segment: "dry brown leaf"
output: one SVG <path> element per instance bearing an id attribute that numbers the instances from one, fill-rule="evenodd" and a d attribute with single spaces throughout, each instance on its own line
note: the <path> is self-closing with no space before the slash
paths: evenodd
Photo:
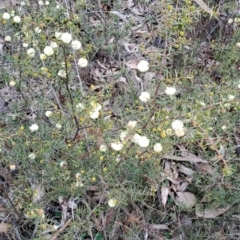
<path id="1" fill-rule="evenodd" d="M 199 163 L 199 162 L 203 163 L 207 163 L 207 161 L 202 159 L 194 154 L 193 154 L 189 151 L 183 146 L 182 145 L 178 145 L 179 148 L 181 152 L 181 156 L 190 162 L 195 163 Z"/>
<path id="2" fill-rule="evenodd" d="M 169 229 L 167 225 L 165 224 L 153 224 L 149 225 L 149 228 L 153 230 L 168 230 Z"/>
<path id="3" fill-rule="evenodd" d="M 179 171 L 187 175 L 188 176 L 192 176 L 194 174 L 194 170 L 193 172 L 190 168 L 183 166 L 185 165 L 180 164 L 180 167 L 178 169 Z"/>
<path id="4" fill-rule="evenodd" d="M 195 165 L 198 171 L 200 171 L 202 173 L 208 173 L 212 174 L 217 170 L 213 168 L 210 164 L 206 163 L 196 163 Z"/>
<path id="5" fill-rule="evenodd" d="M 176 199 L 176 203 L 177 205 L 181 205 L 182 204 L 188 208 L 191 208 L 196 205 L 197 201 L 197 199 L 194 194 L 193 194 L 189 192 L 177 192 L 178 197 Z"/>
<path id="6" fill-rule="evenodd" d="M 171 171 L 171 165 L 170 161 L 166 161 L 165 164 L 164 172 L 166 173 L 170 173 Z"/>
<path id="7" fill-rule="evenodd" d="M 161 201 L 164 207 L 166 206 L 167 201 L 169 192 L 169 188 L 165 186 L 162 186 L 161 189 Z"/>
<path id="8" fill-rule="evenodd" d="M 181 191 L 185 191 L 187 188 L 189 184 L 189 182 L 182 182 L 179 187 L 181 188 L 179 190 Z"/>
<path id="9" fill-rule="evenodd" d="M 227 205 L 226 207 L 222 208 L 208 209 L 202 210 L 198 209 L 201 207 L 200 206 L 196 206 L 196 208 L 195 212 L 197 217 L 206 218 L 215 218 L 220 215 L 227 211 L 227 210 L 231 208 L 231 205 Z"/>
<path id="10" fill-rule="evenodd" d="M 0 223 L 0 232 L 3 233 L 1 232 L 6 232 L 13 226 L 11 224 L 5 223 Z"/>

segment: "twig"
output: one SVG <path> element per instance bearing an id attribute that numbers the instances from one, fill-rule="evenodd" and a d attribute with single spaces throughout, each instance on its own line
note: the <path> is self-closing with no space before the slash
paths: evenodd
<path id="1" fill-rule="evenodd" d="M 61 233 L 66 229 L 71 222 L 73 220 L 69 219 L 60 229 L 56 231 L 52 237 L 51 236 L 50 240 L 56 240 Z"/>

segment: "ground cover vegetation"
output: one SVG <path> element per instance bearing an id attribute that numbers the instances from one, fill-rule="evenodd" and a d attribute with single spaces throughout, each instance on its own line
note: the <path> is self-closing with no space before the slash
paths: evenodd
<path id="1" fill-rule="evenodd" d="M 239 114 L 240 64 L 239 60 L 240 44 L 240 6 L 238 1 L 216 0 L 197 1 L 185 0 L 104 0 L 94 1 L 90 0 L 38 1 L 4 1 L 0 6 L 0 69 L 0 214 L 1 220 L 0 229 L 1 239 L 94 239 L 98 240 L 131 239 L 213 239 L 232 240 L 240 238 L 239 198 L 240 194 L 240 123 Z"/>

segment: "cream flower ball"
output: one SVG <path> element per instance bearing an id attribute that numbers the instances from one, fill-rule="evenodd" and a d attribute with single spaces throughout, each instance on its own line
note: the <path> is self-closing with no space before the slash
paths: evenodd
<path id="1" fill-rule="evenodd" d="M 27 53 L 32 59 L 35 55 L 35 49 L 34 48 L 29 48 L 27 51 Z"/>
<path id="2" fill-rule="evenodd" d="M 40 59 L 42 60 L 46 60 L 47 56 L 44 54 L 40 54 Z"/>
<path id="3" fill-rule="evenodd" d="M 46 46 L 44 49 L 44 54 L 48 56 L 50 56 L 54 54 L 54 51 L 52 47 L 50 46 Z"/>
<path id="4" fill-rule="evenodd" d="M 5 36 L 5 41 L 7 42 L 11 42 L 11 36 Z"/>
<path id="5" fill-rule="evenodd" d="M 36 156 L 34 153 L 30 153 L 32 154 L 29 154 L 28 158 L 29 156 L 29 159 L 33 160 L 37 157 Z"/>
<path id="6" fill-rule="evenodd" d="M 166 87 L 165 93 L 170 96 L 173 96 L 176 92 L 176 88 L 174 87 Z"/>
<path id="7" fill-rule="evenodd" d="M 12 81 L 9 82 L 9 84 L 12 88 L 13 87 L 16 85 L 16 82 L 12 80 Z"/>
<path id="8" fill-rule="evenodd" d="M 55 128 L 61 129 L 62 127 L 63 126 L 59 123 L 58 122 L 55 126 L 57 127 Z"/>
<path id="9" fill-rule="evenodd" d="M 93 119 L 97 119 L 99 116 L 99 110 L 92 110 L 94 111 L 90 111 L 90 118 Z"/>
<path id="10" fill-rule="evenodd" d="M 184 126 L 182 121 L 180 120 L 174 120 L 172 123 L 172 128 L 175 130 L 183 129 Z"/>
<path id="11" fill-rule="evenodd" d="M 106 152 L 107 150 L 107 146 L 104 144 L 102 144 L 99 149 L 101 152 Z"/>
<path id="12" fill-rule="evenodd" d="M 78 61 L 78 65 L 83 68 L 87 66 L 88 64 L 88 60 L 85 58 L 80 58 Z"/>
<path id="13" fill-rule="evenodd" d="M 48 117 L 52 116 L 52 111 L 47 111 L 46 110 L 45 115 Z"/>
<path id="14" fill-rule="evenodd" d="M 127 125 L 130 129 L 131 127 L 131 129 L 136 127 L 137 123 L 137 121 L 129 121 Z"/>
<path id="15" fill-rule="evenodd" d="M 112 145 L 111 146 L 113 150 L 118 151 L 122 150 L 123 148 L 123 144 L 119 142 L 114 142 L 110 144 Z"/>
<path id="16" fill-rule="evenodd" d="M 39 131 L 38 130 L 39 128 L 37 124 L 32 124 L 29 128 L 31 132 Z"/>
<path id="17" fill-rule="evenodd" d="M 181 129 L 175 129 L 175 133 L 177 137 L 181 137 L 185 135 L 185 132 L 183 128 Z"/>
<path id="18" fill-rule="evenodd" d="M 149 70 L 149 64 L 146 60 L 142 60 L 138 63 L 137 68 L 140 72 L 145 72 Z"/>
<path id="19" fill-rule="evenodd" d="M 69 43 L 72 41 L 72 35 L 70 33 L 66 32 L 61 34 L 61 39 L 63 42 L 68 44 Z"/>
<path id="20" fill-rule="evenodd" d="M 144 147 L 142 148 L 148 147 L 150 141 L 146 136 L 142 136 L 137 142 L 137 143 L 140 147 Z"/>
<path id="21" fill-rule="evenodd" d="M 50 44 L 50 48 L 51 47 L 54 49 L 58 48 L 58 44 L 56 42 L 52 41 Z"/>
<path id="22" fill-rule="evenodd" d="M 10 15 L 10 14 L 6 12 L 2 14 L 2 18 L 5 20 L 9 20 L 11 16 Z"/>
<path id="23" fill-rule="evenodd" d="M 58 76 L 62 78 L 66 78 L 67 77 L 66 72 L 65 70 L 61 69 L 58 71 Z"/>
<path id="24" fill-rule="evenodd" d="M 141 101 L 146 103 L 147 102 L 150 100 L 150 94 L 147 92 L 142 92 L 139 97 L 139 98 Z"/>
<path id="25" fill-rule="evenodd" d="M 114 199 L 109 199 L 108 203 L 109 207 L 113 208 L 114 207 L 117 205 L 117 200 L 113 198 Z"/>
<path id="26" fill-rule="evenodd" d="M 14 22 L 16 23 L 20 23 L 21 22 L 21 18 L 19 16 L 15 16 L 13 19 Z"/>
<path id="27" fill-rule="evenodd" d="M 150 142 L 150 140 L 145 136 L 141 136 L 138 134 L 134 134 L 133 139 L 132 137 L 132 142 L 136 143 L 137 144 L 141 147 L 145 148 L 146 146 L 147 148 Z"/>
<path id="28" fill-rule="evenodd" d="M 63 33 L 61 32 L 55 32 L 55 35 L 56 39 L 60 40 L 62 36 Z"/>
<path id="29" fill-rule="evenodd" d="M 41 33 L 41 29 L 38 27 L 37 27 L 34 29 L 35 33 Z"/>
<path id="30" fill-rule="evenodd" d="M 161 152 L 163 148 L 161 143 L 156 143 L 153 148 L 155 152 L 159 153 L 160 152 Z"/>
<path id="31" fill-rule="evenodd" d="M 75 50 L 79 50 L 81 47 L 81 42 L 77 40 L 73 40 L 75 41 L 72 41 L 71 45 L 74 51 Z"/>

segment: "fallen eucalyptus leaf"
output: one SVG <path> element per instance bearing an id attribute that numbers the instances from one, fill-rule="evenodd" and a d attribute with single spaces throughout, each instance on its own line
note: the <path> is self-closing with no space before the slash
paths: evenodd
<path id="1" fill-rule="evenodd" d="M 177 192 L 178 197 L 176 199 L 176 204 L 179 205 L 183 205 L 187 207 L 187 208 L 191 208 L 196 205 L 197 201 L 197 199 L 194 194 L 193 194 L 189 192 Z"/>
<path id="2" fill-rule="evenodd" d="M 209 209 L 199 210 L 200 206 L 197 205 L 196 208 L 195 212 L 197 217 L 206 218 L 215 218 L 220 215 L 227 211 L 229 208 L 230 210 L 231 205 L 226 205 L 228 206 L 221 208 Z"/>

